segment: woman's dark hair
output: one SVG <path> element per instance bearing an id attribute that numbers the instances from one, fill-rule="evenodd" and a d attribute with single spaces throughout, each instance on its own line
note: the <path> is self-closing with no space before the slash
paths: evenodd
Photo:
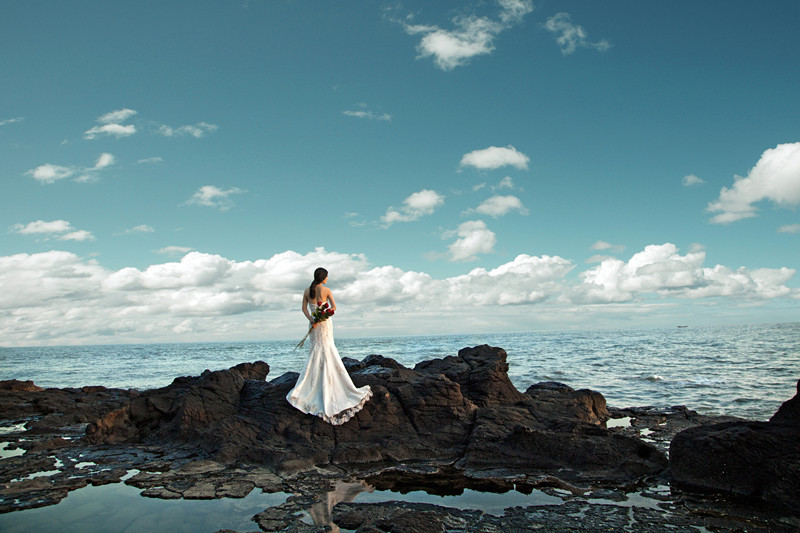
<path id="1" fill-rule="evenodd" d="M 327 278 L 328 274 L 327 270 L 319 266 L 314 272 L 314 279 L 310 286 L 309 293 L 309 299 L 316 301 L 317 295 L 316 290 L 318 285 Z"/>

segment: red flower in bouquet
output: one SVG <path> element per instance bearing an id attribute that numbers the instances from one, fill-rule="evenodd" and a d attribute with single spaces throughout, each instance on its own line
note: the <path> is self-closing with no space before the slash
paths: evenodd
<path id="1" fill-rule="evenodd" d="M 334 315 L 334 310 L 330 308 L 328 303 L 317 302 L 317 308 L 312 312 L 313 324 L 303 338 L 297 345 L 295 349 L 301 348 L 316 324 L 324 321 Z"/>

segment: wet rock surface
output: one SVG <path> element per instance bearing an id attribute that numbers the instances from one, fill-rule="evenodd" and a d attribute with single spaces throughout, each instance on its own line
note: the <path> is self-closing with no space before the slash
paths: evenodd
<path id="1" fill-rule="evenodd" d="M 140 489 L 145 497 L 168 499 L 242 498 L 255 491 L 287 494 L 286 501 L 254 516 L 253 528 L 265 531 L 324 531 L 337 528 L 361 531 L 582 531 L 624 529 L 634 531 L 696 531 L 699 526 L 720 531 L 793 531 L 800 527 L 796 514 L 771 507 L 672 489 L 665 455 L 674 436 L 687 429 L 737 422 L 733 418 L 705 417 L 685 408 L 609 408 L 601 394 L 556 383 L 535 384 L 522 394 L 509 382 L 503 350 L 480 346 L 460 351 L 459 356 L 429 361 L 410 369 L 380 356 L 345 361 L 357 386 L 371 384 L 376 395 L 356 418 L 336 428 L 292 408 L 283 399 L 298 375 L 288 374 L 267 382 L 268 364 L 250 363 L 194 377 L 179 378 L 166 388 L 143 392 L 91 387 L 76 389 L 42 389 L 31 383 L 0 384 L 0 438 L 4 458 L 0 460 L 0 513 L 56 504 L 71 491 L 87 486 L 122 482 Z M 386 501 L 409 492 L 449 495 L 470 491 L 516 494 L 543 491 L 558 504 L 513 506 L 502 510 L 462 509 L 416 501 L 357 502 L 359 492 L 384 491 Z M 793 420 L 794 411 L 785 411 L 779 418 Z"/>

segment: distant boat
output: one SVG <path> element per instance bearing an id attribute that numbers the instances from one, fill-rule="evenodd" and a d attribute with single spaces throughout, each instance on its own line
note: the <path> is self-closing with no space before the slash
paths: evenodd
<path id="1" fill-rule="evenodd" d="M 679 325 L 676 327 L 681 328 L 688 328 L 688 326 L 686 325 Z"/>

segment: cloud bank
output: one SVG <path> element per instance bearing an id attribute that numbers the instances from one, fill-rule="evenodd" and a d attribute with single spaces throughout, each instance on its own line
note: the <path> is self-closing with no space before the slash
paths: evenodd
<path id="1" fill-rule="evenodd" d="M 667 306 L 676 299 L 703 302 L 703 306 L 722 299 L 729 307 L 742 300 L 754 304 L 780 298 L 799 299 L 798 290 L 785 286 L 796 271 L 787 268 L 755 269 L 704 266 L 705 253 L 699 246 L 682 255 L 674 244 L 650 245 L 627 260 L 610 259 L 573 277 L 574 262 L 557 256 L 521 255 L 493 269 L 476 268 L 465 274 L 439 280 L 424 272 L 407 271 L 393 266 L 372 266 L 362 254 L 344 254 L 319 248 L 306 254 L 289 251 L 253 261 L 236 261 L 212 254 L 188 252 L 178 261 L 155 264 L 141 270 L 133 267 L 112 270 L 66 251 L 0 256 L 0 338 L 5 345 L 52 344 L 95 342 L 153 342 L 169 340 L 284 338 L 303 328 L 299 310 L 300 296 L 314 267 L 325 265 L 329 270 L 345 324 L 356 324 L 359 334 L 369 334 L 370 328 L 392 327 L 397 334 L 415 334 L 415 319 L 434 331 L 457 333 L 480 327 L 498 331 L 510 327 L 503 320 L 513 316 L 518 330 L 559 313 L 567 317 L 596 316 L 627 304 L 628 314 L 635 313 L 644 300 L 651 309 L 655 301 Z M 486 229 L 478 220 L 460 226 L 454 254 L 469 255 L 482 247 L 468 243 L 469 237 Z M 66 221 L 36 222 L 19 229 L 28 233 L 63 234 L 73 229 Z M 385 313 L 375 314 L 376 306 L 392 314 L 388 325 Z"/>

